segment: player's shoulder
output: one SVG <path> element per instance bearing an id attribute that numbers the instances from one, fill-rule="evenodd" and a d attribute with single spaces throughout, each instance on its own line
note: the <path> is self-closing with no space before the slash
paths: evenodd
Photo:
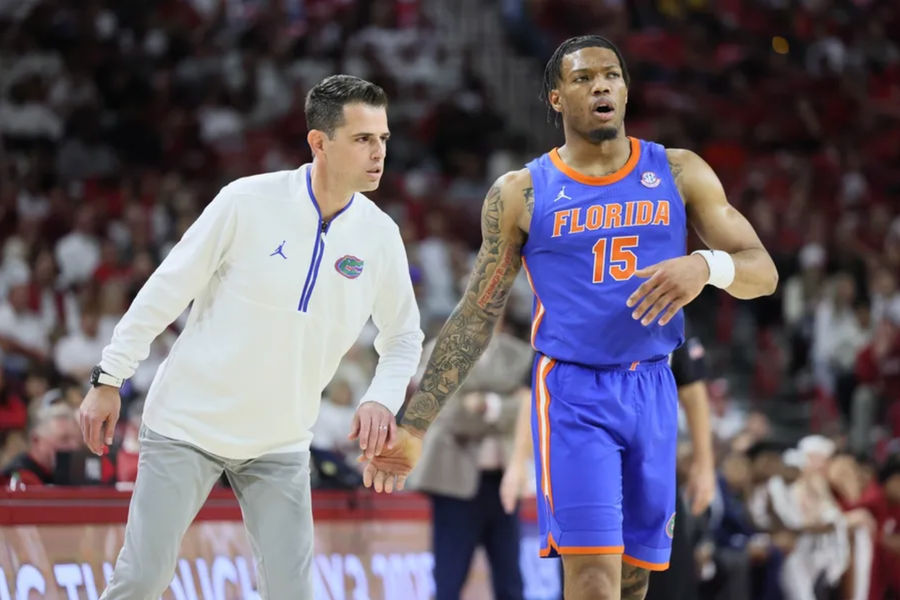
<path id="1" fill-rule="evenodd" d="M 677 148 L 665 149 L 672 175 L 686 202 L 693 201 L 694 196 L 698 195 L 702 196 L 712 190 L 721 189 L 721 184 L 711 166 L 698 154 L 692 150 Z"/>
<path id="2" fill-rule="evenodd" d="M 239 178 L 231 182 L 222 189 L 229 194 L 269 199 L 292 198 L 292 187 L 297 176 L 298 170 L 284 170 L 282 171 L 270 172 L 251 175 Z"/>
<path id="3" fill-rule="evenodd" d="M 527 201 L 530 195 L 533 197 L 533 183 L 531 173 L 527 168 L 517 170 L 509 171 L 496 179 L 491 190 L 497 190 L 502 197 L 504 206 L 511 206 L 515 200 L 520 199 Z M 492 195 L 489 191 L 488 198 Z"/>
<path id="4" fill-rule="evenodd" d="M 699 154 L 691 150 L 682 148 L 664 148 L 668 160 L 671 165 L 678 165 L 684 168 L 699 168 L 706 165 L 706 163 Z"/>
<path id="5" fill-rule="evenodd" d="M 528 220 L 533 209 L 534 198 L 533 181 L 528 167 L 507 172 L 496 179 L 485 199 L 485 210 L 489 212 L 496 212 L 503 215 L 503 220 L 517 223 L 520 228 L 525 228 L 524 222 Z"/>
<path id="6" fill-rule="evenodd" d="M 505 173 L 496 179 L 494 185 L 500 187 L 501 191 L 522 189 L 527 188 L 532 186 L 532 177 L 528 168 L 517 169 Z"/>

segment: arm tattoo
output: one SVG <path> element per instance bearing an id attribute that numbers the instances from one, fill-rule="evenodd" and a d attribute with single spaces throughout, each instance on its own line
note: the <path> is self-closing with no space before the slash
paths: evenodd
<path id="1" fill-rule="evenodd" d="M 669 156 L 668 161 L 673 178 L 675 181 L 677 186 L 680 188 L 680 177 L 683 171 L 683 167 L 680 162 L 676 162 Z"/>
<path id="2" fill-rule="evenodd" d="M 424 432 L 437 415 L 446 400 L 456 392 L 489 343 L 496 322 L 503 312 L 511 287 L 521 265 L 520 251 L 523 240 L 521 235 L 512 239 L 503 233 L 501 222 L 504 204 L 499 183 L 495 183 L 488 193 L 482 211 L 482 227 L 483 241 L 466 292 L 439 334 L 418 390 L 403 407 L 400 424 Z"/>
<path id="3" fill-rule="evenodd" d="M 533 214 L 534 204 L 534 194 L 533 187 L 528 187 L 523 190 L 523 192 L 527 214 L 530 218 Z"/>
<path id="4" fill-rule="evenodd" d="M 627 564 L 622 564 L 622 571 L 621 594 L 621 600 L 643 600 L 647 592 L 649 581 L 649 571 L 642 568 L 632 566 Z"/>
<path id="5" fill-rule="evenodd" d="M 495 184 L 488 193 L 482 212 L 483 243 L 469 285 L 469 292 L 474 288 L 481 288 L 486 278 L 487 284 L 477 297 L 476 303 L 479 308 L 489 312 L 496 310 L 497 306 L 491 306 L 498 298 L 497 289 L 519 253 L 508 245 L 501 243 L 500 236 L 501 226 L 500 222 L 503 207 L 501 194 L 499 185 Z M 488 278 L 488 271 L 494 271 Z M 502 304 L 499 308 L 502 313 Z"/>

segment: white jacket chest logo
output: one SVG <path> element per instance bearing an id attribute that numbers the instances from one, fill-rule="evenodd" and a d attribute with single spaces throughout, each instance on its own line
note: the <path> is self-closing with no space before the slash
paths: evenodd
<path id="1" fill-rule="evenodd" d="M 277 247 L 274 252 L 273 252 L 268 256 L 274 256 L 278 255 L 282 257 L 286 261 L 287 257 L 284 253 L 284 247 L 287 240 L 283 240 Z"/>

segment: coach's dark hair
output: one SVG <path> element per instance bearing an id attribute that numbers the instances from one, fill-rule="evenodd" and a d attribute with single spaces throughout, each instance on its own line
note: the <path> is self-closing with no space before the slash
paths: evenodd
<path id="1" fill-rule="evenodd" d="M 305 102 L 305 114 L 308 128 L 323 131 L 331 138 L 337 128 L 343 124 L 343 107 L 348 104 L 357 102 L 374 106 L 387 106 L 387 96 L 380 86 L 357 77 L 349 75 L 340 74 L 330 76 L 318 83 L 308 92 Z"/>
<path id="2" fill-rule="evenodd" d="M 543 101 L 549 105 L 549 92 L 556 87 L 561 78 L 561 63 L 565 56 L 584 48 L 597 47 L 606 48 L 614 52 L 617 57 L 622 69 L 622 74 L 626 87 L 630 87 L 630 78 L 626 64 L 621 53 L 615 44 L 604 37 L 599 35 L 586 35 L 566 39 L 555 51 L 546 64 L 544 72 L 542 94 Z"/>

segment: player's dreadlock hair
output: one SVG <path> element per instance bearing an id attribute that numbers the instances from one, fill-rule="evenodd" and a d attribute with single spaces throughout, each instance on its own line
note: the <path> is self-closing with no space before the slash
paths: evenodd
<path id="1" fill-rule="evenodd" d="M 333 137 L 335 130 L 343 124 L 343 109 L 344 105 L 357 102 L 373 106 L 387 106 L 387 96 L 382 88 L 371 82 L 349 75 L 340 74 L 330 76 L 315 85 L 307 95 L 305 105 L 305 114 L 308 128 L 323 131 L 329 138 Z"/>
<path id="2" fill-rule="evenodd" d="M 545 67 L 541 94 L 543 102 L 552 110 L 549 104 L 549 92 L 556 87 L 561 77 L 561 63 L 565 56 L 584 48 L 596 47 L 607 48 L 615 53 L 622 69 L 623 77 L 626 87 L 630 87 L 630 76 L 625 62 L 620 51 L 615 44 L 604 37 L 599 35 L 585 35 L 567 39 L 560 44 L 548 61 Z"/>

